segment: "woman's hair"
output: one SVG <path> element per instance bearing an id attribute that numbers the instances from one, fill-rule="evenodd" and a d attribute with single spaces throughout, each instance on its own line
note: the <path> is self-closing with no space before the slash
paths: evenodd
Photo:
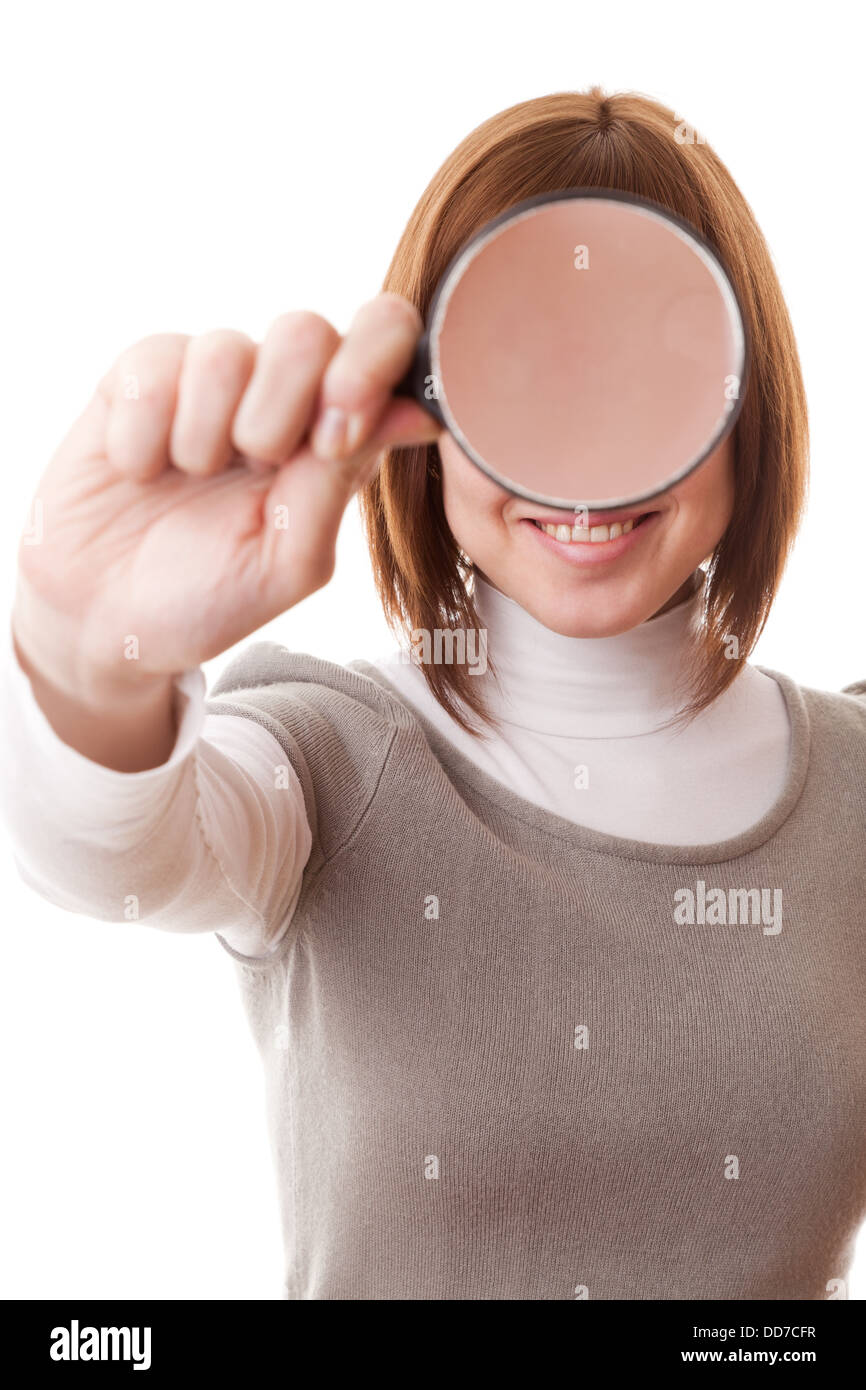
<path id="1" fill-rule="evenodd" d="M 738 293 L 750 342 L 750 377 L 733 435 L 735 492 L 733 516 L 707 565 L 703 621 L 689 676 L 688 718 L 707 706 L 731 683 L 764 628 L 798 526 L 805 499 L 808 451 L 807 409 L 794 333 L 769 251 L 746 200 L 713 150 L 665 106 L 634 93 L 606 96 L 597 87 L 586 93 L 564 92 L 522 102 L 495 115 L 469 134 L 439 168 L 414 210 L 390 264 L 382 288 L 405 296 L 425 317 L 439 279 L 458 250 L 486 222 L 527 197 L 570 187 L 605 187 L 647 197 L 688 221 L 718 250 Z M 438 450 L 436 444 L 388 449 L 360 499 L 379 594 L 391 627 L 410 632 L 477 628 L 469 565 L 450 531 L 444 511 Z M 476 732 L 486 719 L 483 698 L 466 664 L 424 663 L 421 669 L 436 699 L 463 727 Z"/>

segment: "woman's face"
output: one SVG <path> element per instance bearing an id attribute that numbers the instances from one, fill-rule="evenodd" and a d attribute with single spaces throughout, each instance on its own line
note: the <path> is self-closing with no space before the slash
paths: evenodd
<path id="1" fill-rule="evenodd" d="M 566 541 L 548 534 L 536 525 L 573 528 L 576 514 L 543 508 L 507 493 L 478 469 L 446 430 L 438 438 L 446 518 L 459 546 L 494 586 L 514 600 L 546 627 L 564 636 L 599 637 L 620 634 L 647 620 L 688 591 L 694 571 L 711 554 L 729 524 L 733 506 L 733 447 L 731 435 L 686 479 L 647 504 L 614 512 L 589 513 L 588 527 L 633 522 L 630 532 L 610 539 Z"/>

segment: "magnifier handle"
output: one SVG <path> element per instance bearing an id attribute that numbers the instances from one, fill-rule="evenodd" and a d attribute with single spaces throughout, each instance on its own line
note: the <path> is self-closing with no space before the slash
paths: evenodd
<path id="1" fill-rule="evenodd" d="M 406 373 L 393 389 L 395 395 L 412 399 L 445 426 L 445 420 L 434 393 L 436 385 L 431 369 L 429 336 L 426 331 L 418 338 L 412 362 Z"/>

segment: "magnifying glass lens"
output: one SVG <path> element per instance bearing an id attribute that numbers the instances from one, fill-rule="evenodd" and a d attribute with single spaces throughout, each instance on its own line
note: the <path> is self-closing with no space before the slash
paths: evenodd
<path id="1" fill-rule="evenodd" d="M 714 449 L 734 422 L 744 382 L 746 339 L 737 299 L 720 260 L 696 235 L 654 205 L 617 195 L 581 194 L 536 201 L 494 222 L 473 239 L 447 272 L 432 307 L 429 334 L 430 367 L 438 388 L 438 406 L 453 436 L 485 472 L 515 493 L 552 506 L 608 508 L 633 504 L 674 485 Z"/>

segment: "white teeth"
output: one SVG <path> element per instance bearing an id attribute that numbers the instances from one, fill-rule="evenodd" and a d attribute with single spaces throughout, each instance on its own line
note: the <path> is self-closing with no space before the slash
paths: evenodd
<path id="1" fill-rule="evenodd" d="M 561 542 L 603 543 L 631 532 L 635 523 L 633 519 L 623 523 L 601 524 L 589 528 L 577 526 L 570 528 L 563 524 L 559 525 L 536 523 L 548 535 Z"/>

